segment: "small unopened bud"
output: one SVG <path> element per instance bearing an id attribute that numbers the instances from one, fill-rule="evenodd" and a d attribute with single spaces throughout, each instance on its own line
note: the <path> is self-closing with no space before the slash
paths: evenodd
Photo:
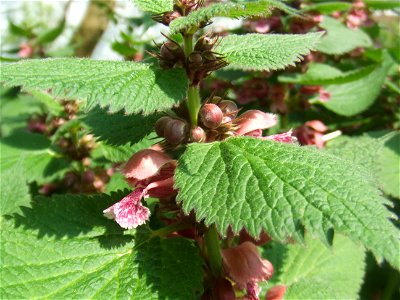
<path id="1" fill-rule="evenodd" d="M 206 36 L 199 39 L 194 48 L 195 51 L 207 51 L 211 50 L 214 45 L 216 41 L 216 38 L 211 38 Z"/>
<path id="2" fill-rule="evenodd" d="M 187 137 L 188 128 L 188 124 L 181 120 L 175 119 L 167 123 L 164 132 L 164 136 L 168 143 L 172 145 L 177 145 L 183 142 Z"/>
<path id="3" fill-rule="evenodd" d="M 201 54 L 199 53 L 194 52 L 189 55 L 188 60 L 191 63 L 196 64 L 200 64 L 202 61 L 203 60 Z"/>
<path id="4" fill-rule="evenodd" d="M 175 59 L 175 58 L 179 56 L 180 52 L 180 47 L 176 44 L 174 42 L 168 41 L 161 46 L 160 53 L 162 59 L 170 61 Z"/>
<path id="5" fill-rule="evenodd" d="M 238 109 L 236 103 L 230 100 L 222 100 L 218 105 L 225 116 L 226 115 L 227 115 L 232 118 L 236 117 Z"/>
<path id="6" fill-rule="evenodd" d="M 201 127 L 197 126 L 193 128 L 192 127 L 190 134 L 190 138 L 192 142 L 201 142 L 205 140 L 206 135 L 204 131 Z"/>
<path id="7" fill-rule="evenodd" d="M 174 120 L 174 119 L 170 118 L 172 117 L 165 116 L 157 120 L 157 121 L 155 124 L 155 130 L 156 134 L 160 137 L 164 137 L 164 132 L 166 127 L 168 123 Z"/>
<path id="8" fill-rule="evenodd" d="M 222 122 L 223 116 L 223 114 L 220 108 L 215 104 L 208 103 L 210 104 L 204 104 L 200 111 L 201 120 L 206 127 L 213 129 L 217 128 Z"/>
<path id="9" fill-rule="evenodd" d="M 216 61 L 218 59 L 216 55 L 212 52 L 210 51 L 206 51 L 208 52 L 203 52 L 202 55 L 203 59 L 209 61 Z"/>

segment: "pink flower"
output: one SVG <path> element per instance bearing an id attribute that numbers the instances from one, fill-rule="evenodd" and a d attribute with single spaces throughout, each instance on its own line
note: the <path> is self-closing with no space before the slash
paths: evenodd
<path id="1" fill-rule="evenodd" d="M 265 113 L 259 110 L 249 110 L 244 113 L 238 117 L 234 120 L 234 124 L 237 128 L 235 131 L 236 135 L 242 135 L 269 140 L 273 140 L 278 142 L 289 143 L 295 143 L 297 140 L 292 134 L 291 130 L 287 132 L 279 134 L 263 137 L 262 134 L 262 130 L 270 128 L 277 124 L 277 116 L 273 114 L 269 113 Z"/>
<path id="2" fill-rule="evenodd" d="M 323 139 L 323 133 L 325 133 L 328 129 L 325 125 L 325 124 L 318 120 L 307 121 L 303 126 L 298 127 L 294 132 L 294 134 L 302 145 L 315 145 L 319 148 L 323 147 L 325 143 Z"/>
<path id="3" fill-rule="evenodd" d="M 240 290 L 246 288 L 247 292 L 246 298 L 251 299 L 259 299 L 258 296 L 260 290 L 257 283 L 262 281 L 269 280 L 272 276 L 274 269 L 271 263 L 267 260 L 260 258 L 257 247 L 252 243 L 247 241 L 235 247 L 226 249 L 221 251 L 223 262 L 223 269 L 225 273 L 237 286 Z"/>
<path id="4" fill-rule="evenodd" d="M 33 47 L 26 43 L 22 43 L 20 46 L 20 49 L 18 53 L 18 56 L 22 58 L 28 58 L 32 57 L 33 53 Z"/>
<path id="5" fill-rule="evenodd" d="M 115 204 L 103 211 L 106 217 L 113 219 L 122 227 L 128 229 L 134 228 L 145 223 L 149 219 L 150 211 L 141 203 L 141 199 L 149 197 L 162 198 L 169 198 L 177 194 L 173 187 L 174 184 L 173 177 L 176 166 L 176 161 L 163 152 L 152 149 L 145 149 L 134 154 L 128 161 L 122 169 L 122 172 L 125 176 L 129 184 L 136 188 L 134 191 L 119 202 Z"/>

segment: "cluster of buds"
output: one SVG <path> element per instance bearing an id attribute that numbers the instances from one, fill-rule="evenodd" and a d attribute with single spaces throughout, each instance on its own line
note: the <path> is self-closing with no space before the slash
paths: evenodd
<path id="1" fill-rule="evenodd" d="M 356 29 L 363 25 L 370 25 L 367 23 L 371 23 L 368 19 L 368 10 L 365 4 L 362 0 L 357 0 L 353 2 L 352 9 L 351 9 L 346 18 L 346 23 L 347 27 L 352 29 Z"/>
<path id="2" fill-rule="evenodd" d="M 174 20 L 179 17 L 188 15 L 191 12 L 195 10 L 204 5 L 204 0 L 176 0 L 174 5 L 173 7 L 173 11 L 167 12 L 162 13 L 154 16 L 153 17 L 154 20 L 167 26 Z M 201 24 L 204 26 L 207 24 Z"/>
<path id="3" fill-rule="evenodd" d="M 186 68 L 189 79 L 191 83 L 195 85 L 199 83 L 212 72 L 217 70 L 227 65 L 227 61 L 224 61 L 224 57 L 217 53 L 212 50 L 219 38 L 211 38 L 207 36 L 204 36 L 199 39 L 195 45 L 194 50 L 187 58 L 186 64 Z"/>
<path id="4" fill-rule="evenodd" d="M 66 188 L 68 192 L 73 193 L 93 193 L 104 192 L 106 184 L 110 181 L 110 176 L 112 173 L 112 169 L 108 170 L 105 170 L 101 168 L 96 168 L 94 169 L 89 169 L 81 173 L 74 171 L 67 172 L 64 177 L 62 184 L 63 188 Z"/>
<path id="5" fill-rule="evenodd" d="M 183 67 L 185 62 L 185 56 L 183 50 L 180 45 L 171 39 L 168 40 L 168 41 L 159 46 L 159 53 L 157 54 L 149 53 L 153 56 L 159 59 L 159 63 L 161 68 L 165 69 L 169 69 L 175 67 Z"/>
<path id="6" fill-rule="evenodd" d="M 169 116 L 163 116 L 156 122 L 155 127 L 155 131 L 159 137 L 164 138 L 166 145 L 174 147 L 179 145 L 188 141 L 189 137 L 190 126 L 187 121 L 178 118 L 174 118 Z"/>
<path id="7" fill-rule="evenodd" d="M 81 160 L 90 156 L 90 152 L 95 146 L 95 138 L 90 134 L 85 135 L 76 143 L 73 138 L 67 137 L 61 137 L 58 142 L 58 145 L 63 153 L 64 153 L 74 160 Z"/>

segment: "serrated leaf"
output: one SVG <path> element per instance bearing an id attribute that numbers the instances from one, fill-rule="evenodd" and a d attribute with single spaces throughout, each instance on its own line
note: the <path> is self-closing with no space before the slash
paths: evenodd
<path id="1" fill-rule="evenodd" d="M 282 252 L 281 246 L 276 245 L 264 251 L 265 255 L 273 263 L 275 268 L 279 268 L 281 271 L 278 278 L 273 279 L 274 283 L 288 286 L 284 298 L 287 299 L 357 299 L 359 290 L 363 281 L 365 262 L 365 251 L 361 248 L 353 243 L 350 239 L 340 235 L 336 235 L 332 247 L 328 248 L 319 241 L 306 236 L 306 247 L 298 244 L 286 246 L 285 252 L 282 260 L 274 261 L 274 252 Z"/>
<path id="2" fill-rule="evenodd" d="M 297 83 L 305 85 L 315 85 L 338 84 L 345 83 L 359 79 L 367 75 L 373 71 L 376 67 L 375 65 L 364 67 L 353 71 L 343 72 L 336 68 L 326 64 L 316 63 L 311 63 L 309 66 L 307 71 L 303 74 L 285 74 L 278 77 L 279 82 L 292 83 Z"/>
<path id="3" fill-rule="evenodd" d="M 373 138 L 378 135 L 375 133 L 368 133 L 363 136 L 358 136 L 352 137 L 344 136 L 327 143 L 327 146 L 326 150 L 333 154 L 351 161 L 366 168 L 376 179 L 380 188 L 387 194 L 400 199 L 399 183 L 400 185 L 400 133 L 396 133 L 392 136 L 379 138 Z"/>
<path id="4" fill-rule="evenodd" d="M 98 105 L 102 107 L 109 107 L 110 112 L 115 112 L 123 110 L 127 113 L 139 113 L 148 114 L 170 108 L 183 100 L 187 86 L 185 71 L 181 69 L 162 70 L 150 64 L 118 61 L 99 61 L 87 59 L 66 58 L 58 59 L 43 59 L 23 60 L 17 63 L 3 65 L 1 81 L 14 86 L 20 85 L 25 88 L 50 89 L 53 94 L 59 97 L 80 98 L 87 100 L 87 105 L 89 109 Z"/>
<path id="5" fill-rule="evenodd" d="M 223 55 L 231 68 L 249 70 L 273 70 L 282 69 L 289 65 L 293 65 L 301 60 L 303 56 L 309 54 L 318 42 L 323 33 L 316 33 L 283 35 L 277 34 L 270 34 L 266 35 L 262 34 L 230 35 L 223 38 L 216 48 L 215 51 Z"/>
<path id="6" fill-rule="evenodd" d="M 1 214 L 20 213 L 20 206 L 30 206 L 30 197 L 27 182 L 37 181 L 43 183 L 46 181 L 50 181 L 60 175 L 63 170 L 68 166 L 68 161 L 50 149 L 50 141 L 45 137 L 41 135 L 21 131 L 17 131 L 0 141 L 1 153 L 0 169 L 1 191 Z"/>
<path id="7" fill-rule="evenodd" d="M 380 65 L 376 66 L 374 70 L 368 74 L 356 80 L 341 84 L 337 84 L 324 86 L 324 90 L 330 93 L 330 99 L 327 101 L 319 101 L 319 99 L 311 99 L 311 102 L 318 103 L 330 110 L 340 115 L 347 116 L 352 116 L 363 112 L 371 106 L 380 93 L 382 85 L 383 85 L 388 71 L 392 65 L 392 60 L 385 59 Z"/>
<path id="8" fill-rule="evenodd" d="M 109 193 L 121 190 L 129 189 L 131 188 L 128 184 L 124 175 L 119 172 L 116 172 L 110 176 L 110 180 L 107 184 L 106 189 L 106 193 L 110 194 Z"/>
<path id="9" fill-rule="evenodd" d="M 321 13 L 322 14 L 330 14 L 337 11 L 344 11 L 349 9 L 353 6 L 352 5 L 351 3 L 335 1 L 331 1 L 333 2 L 328 2 L 316 3 L 309 5 L 308 5 L 301 10 L 304 11 L 317 11 Z"/>
<path id="10" fill-rule="evenodd" d="M 327 31 L 326 35 L 322 37 L 320 43 L 317 45 L 316 50 L 328 54 L 334 55 L 338 55 L 346 53 L 351 51 L 359 47 L 368 47 L 372 46 L 372 42 L 368 35 L 359 29 L 349 29 L 339 21 L 333 18 L 326 16 L 325 15 L 323 21 L 318 25 Z"/>
<path id="11" fill-rule="evenodd" d="M 215 224 L 220 233 L 225 234 L 229 226 L 236 234 L 244 227 L 253 236 L 257 237 L 263 228 L 274 240 L 284 241 L 290 236 L 300 241 L 303 229 L 329 243 L 329 236 L 332 229 L 362 243 L 378 256 L 383 256 L 393 265 L 399 268 L 397 243 L 398 231 L 388 219 L 390 214 L 383 204 L 387 201 L 379 195 L 379 191 L 373 184 L 373 179 L 367 172 L 346 161 L 315 149 L 250 138 L 242 137 L 214 143 L 190 145 L 179 161 L 175 177 L 176 186 L 179 190 L 178 199 L 186 213 L 194 210 L 198 220 L 204 220 L 206 225 Z"/>
<path id="12" fill-rule="evenodd" d="M 154 129 L 154 124 L 161 115 L 152 115 L 148 116 L 138 115 L 126 115 L 122 112 L 118 112 L 112 114 L 98 107 L 90 111 L 84 116 L 83 120 L 89 127 L 93 134 L 101 140 L 106 142 L 111 145 L 124 145 L 129 143 L 133 144 L 139 142 L 150 135 Z"/>
<path id="13" fill-rule="evenodd" d="M 172 11 L 173 9 L 174 1 L 172 0 L 133 0 L 133 3 L 142 10 L 153 14 L 160 14 L 166 12 Z"/>
<path id="14" fill-rule="evenodd" d="M 260 1 L 239 1 L 236 3 L 215 3 L 205 7 L 203 7 L 190 13 L 186 16 L 175 19 L 170 25 L 170 34 L 175 34 L 192 28 L 196 28 L 200 23 L 206 23 L 215 17 L 241 18 L 254 16 L 265 17 L 270 15 L 273 8 L 278 8 L 290 14 L 296 14 L 296 10 L 292 9 L 281 2 L 276 0 L 262 0 Z"/>
<path id="15" fill-rule="evenodd" d="M 162 239 L 158 238 L 150 239 L 149 234 L 145 228 L 138 230 L 135 235 L 123 234 L 123 230 L 113 221 L 105 218 L 101 211 L 124 195 L 120 193 L 109 196 L 102 194 L 91 197 L 87 196 L 65 195 L 48 198 L 40 197 L 35 200 L 31 209 L 24 209 L 24 216 L 2 219 L 1 255 L 2 259 L 1 274 L 2 281 L 1 288 L 2 297 L 9 299 L 36 299 L 40 298 L 63 299 L 72 298 L 89 299 L 194 299 L 197 292 L 201 292 L 202 274 L 201 259 L 198 250 L 191 241 L 181 238 Z"/>
<path id="16" fill-rule="evenodd" d="M 134 144 L 128 144 L 116 146 L 107 144 L 108 143 L 102 143 L 98 146 L 96 150 L 100 151 L 106 159 L 112 162 L 125 162 L 135 153 L 141 150 L 146 149 L 157 143 L 160 139 L 154 134 L 152 134 L 147 137 L 143 139 L 139 142 Z"/>
<path id="17" fill-rule="evenodd" d="M 30 133 L 25 131 L 17 131 L 0 141 L 1 151 L 1 172 L 14 168 L 17 166 L 21 167 L 20 173 L 28 182 L 50 180 L 57 176 L 57 172 L 66 167 L 68 163 L 63 157 L 50 148 L 50 140 L 46 137 L 42 135 L 34 133 Z"/>

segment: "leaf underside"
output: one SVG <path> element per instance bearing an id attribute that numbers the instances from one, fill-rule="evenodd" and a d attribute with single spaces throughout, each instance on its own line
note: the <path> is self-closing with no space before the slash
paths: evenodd
<path id="1" fill-rule="evenodd" d="M 173 0 L 150 0 L 152 1 L 146 0 L 133 0 L 133 3 L 142 10 L 153 14 L 160 14 L 166 12 L 172 11 L 174 2 Z"/>
<path id="2" fill-rule="evenodd" d="M 162 70 L 150 64 L 118 61 L 99 61 L 87 59 L 67 58 L 38 60 L 40 59 L 24 60 L 17 63 L 2 65 L 2 72 L 1 81 L 8 85 L 19 86 L 26 88 L 51 89 L 51 93 L 58 97 L 78 98 L 87 100 L 87 108 L 90 109 L 96 106 L 108 107 L 110 112 L 117 112 L 123 109 L 127 114 L 138 113 L 148 114 L 170 108 L 183 100 L 187 86 L 187 79 L 183 69 Z"/>
<path id="3" fill-rule="evenodd" d="M 289 65 L 293 65 L 301 60 L 303 56 L 309 54 L 315 47 L 323 33 L 317 32 L 318 33 L 298 34 L 287 34 L 283 35 L 277 34 L 270 34 L 266 35 L 262 34 L 231 35 L 222 38 L 215 51 L 223 55 L 228 63 L 230 68 L 249 70 L 275 70 L 282 69 Z"/>
<path id="4" fill-rule="evenodd" d="M 225 235 L 229 226 L 236 234 L 244 227 L 252 236 L 257 237 L 263 228 L 273 239 L 283 242 L 291 237 L 301 242 L 304 228 L 311 234 L 320 238 L 327 243 L 331 241 L 332 229 L 362 243 L 379 257 L 383 256 L 394 266 L 399 267 L 398 256 L 398 233 L 394 225 L 387 219 L 392 216 L 382 203 L 388 203 L 385 198 L 381 197 L 372 177 L 368 173 L 349 162 L 311 148 L 297 146 L 242 137 L 229 139 L 223 142 L 190 145 L 179 161 L 175 177 L 176 186 L 179 190 L 178 199 L 187 214 L 194 209 L 198 220 L 204 220 L 206 225 L 215 224 L 221 234 Z"/>

